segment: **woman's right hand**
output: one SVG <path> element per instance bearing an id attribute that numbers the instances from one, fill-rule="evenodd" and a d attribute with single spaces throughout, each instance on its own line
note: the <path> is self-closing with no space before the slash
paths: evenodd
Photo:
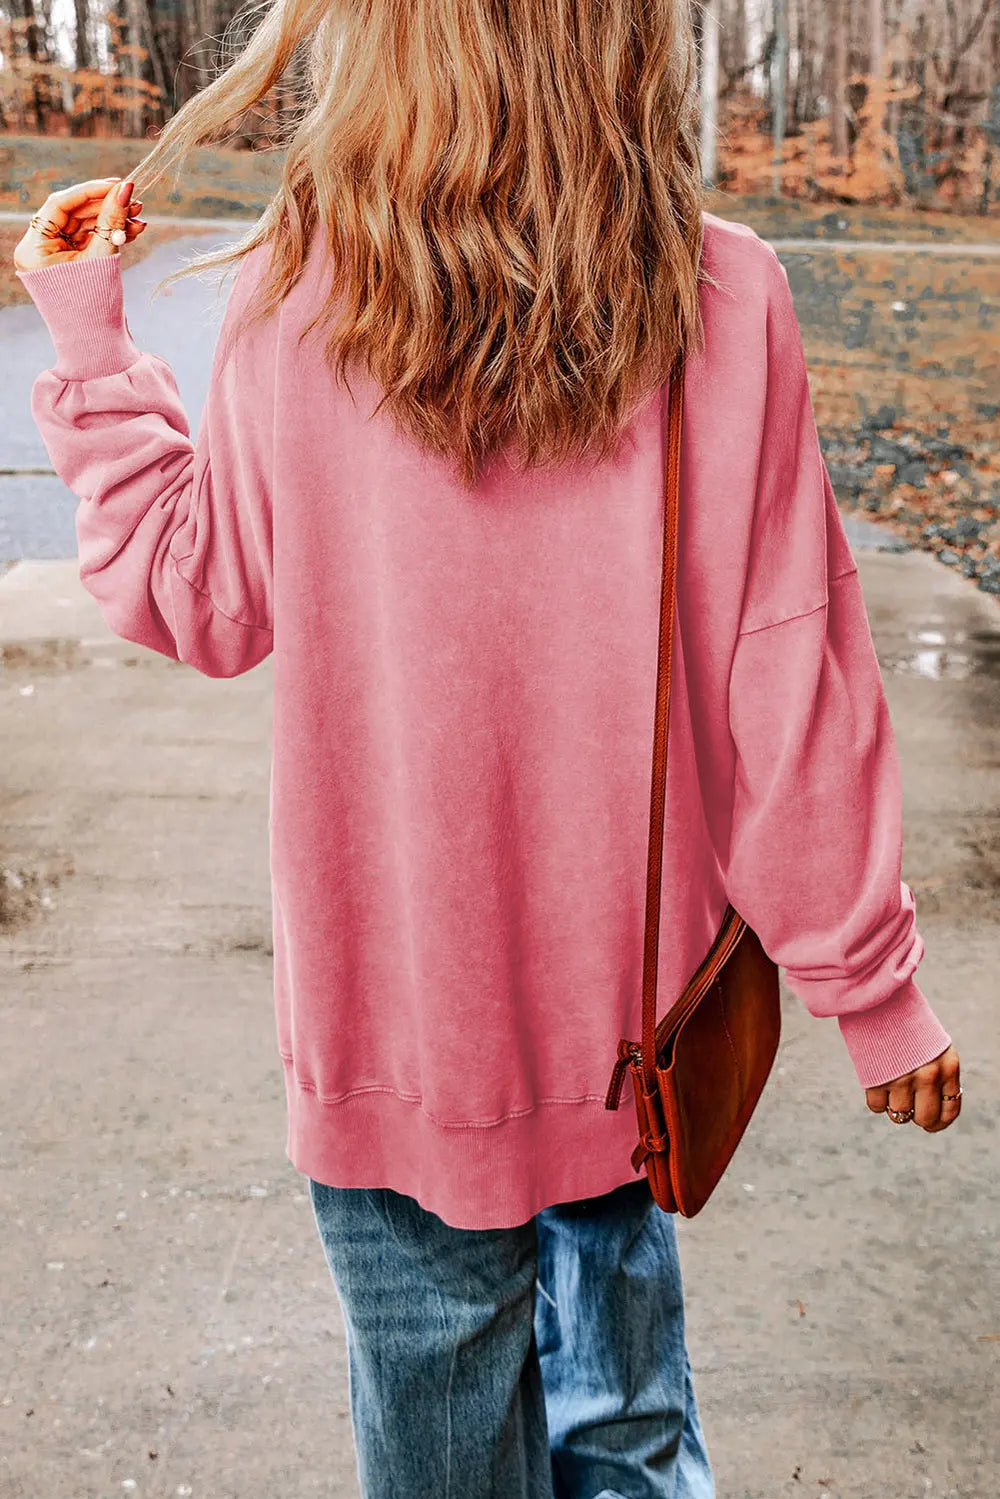
<path id="1" fill-rule="evenodd" d="M 873 1112 L 882 1113 L 889 1109 L 903 1113 L 913 1110 L 912 1122 L 929 1132 L 937 1132 L 946 1128 L 960 1115 L 961 1107 L 960 1082 L 960 1065 L 957 1050 L 951 1044 L 938 1057 L 886 1084 L 865 1089 L 868 1107 Z"/>

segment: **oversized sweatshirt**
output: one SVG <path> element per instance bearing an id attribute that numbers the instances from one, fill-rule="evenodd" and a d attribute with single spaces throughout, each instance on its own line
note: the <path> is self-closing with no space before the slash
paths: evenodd
<path id="1" fill-rule="evenodd" d="M 633 1103 L 604 1107 L 620 1037 L 638 1040 L 663 521 L 665 390 L 641 403 L 617 456 L 527 472 L 495 453 L 471 492 L 396 427 L 364 371 L 351 373 L 352 395 L 324 362 L 322 326 L 299 338 L 330 288 L 331 260 L 320 232 L 278 314 L 241 331 L 238 321 L 266 267 L 266 246 L 242 261 L 229 296 L 198 431 L 193 440 L 170 365 L 133 341 L 124 312 L 121 257 L 76 260 L 18 274 L 50 329 L 56 362 L 34 380 L 30 406 L 55 469 L 75 496 L 80 578 L 114 633 L 213 677 L 274 672 L 269 819 L 277 1047 L 287 1093 L 287 1156 L 296 1169 L 332 1186 L 393 1187 L 457 1227 L 512 1227 L 552 1203 L 602 1193 L 636 1178 L 629 1158 L 637 1139 Z M 775 253 L 748 228 L 705 215 L 704 351 L 688 358 L 658 972 L 660 1015 L 702 960 L 731 901 L 812 1016 L 835 1017 L 861 1086 L 881 1084 L 939 1055 L 951 1040 L 914 976 L 924 950 L 911 889 L 901 879 L 901 789 L 897 752 L 857 570 L 820 451 L 799 330 L 786 275 Z"/>

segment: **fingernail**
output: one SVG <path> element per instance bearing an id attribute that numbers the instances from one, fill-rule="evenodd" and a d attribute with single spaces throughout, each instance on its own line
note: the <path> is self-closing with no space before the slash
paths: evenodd
<path id="1" fill-rule="evenodd" d="M 118 190 L 116 197 L 118 205 L 127 205 L 132 192 L 134 184 L 130 180 L 126 180 Z"/>

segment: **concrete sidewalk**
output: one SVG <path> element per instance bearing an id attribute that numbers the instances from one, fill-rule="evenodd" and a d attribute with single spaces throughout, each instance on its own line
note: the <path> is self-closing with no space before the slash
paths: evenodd
<path id="1" fill-rule="evenodd" d="M 0 579 L 3 722 L 0 858 L 3 1318 L 0 1324 L 0 1492 L 8 1499 L 106 1499 L 119 1495 L 221 1499 L 346 1499 L 357 1494 L 341 1319 L 301 1179 L 284 1158 L 284 1100 L 273 1032 L 267 837 L 271 662 L 234 681 L 215 681 L 110 636 L 71 562 L 20 562 Z M 964 1112 L 957 1125 L 935 1137 L 868 1115 L 834 1022 L 815 1022 L 787 992 L 781 1054 L 751 1128 L 705 1213 L 679 1223 L 696 1385 L 721 1499 L 994 1499 L 1000 1488 L 1000 1182 L 997 1177 L 1000 830 L 1000 608 L 926 554 L 860 551 L 859 561 L 903 762 L 907 823 L 903 873 L 915 889 L 927 951 L 919 976 L 963 1055 Z"/>

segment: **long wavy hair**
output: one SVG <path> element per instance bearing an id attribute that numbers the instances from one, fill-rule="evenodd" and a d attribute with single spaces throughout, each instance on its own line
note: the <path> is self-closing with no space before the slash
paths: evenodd
<path id="1" fill-rule="evenodd" d="M 299 274 L 313 232 L 321 227 L 336 269 L 329 297 L 303 334 L 322 322 L 328 363 L 349 385 L 348 362 L 360 358 L 397 423 L 416 441 L 450 462 L 463 485 L 474 485 L 483 457 L 513 442 L 527 467 L 613 453 L 638 406 L 666 380 L 680 352 L 699 346 L 703 187 L 698 152 L 690 0 L 270 0 L 255 26 L 257 7 L 233 17 L 222 42 L 238 54 L 169 121 L 134 173 L 137 197 L 196 146 L 217 141 L 299 61 L 299 106 L 289 117 L 281 184 L 256 224 L 234 245 L 194 257 L 158 284 L 234 263 L 268 243 L 268 267 L 243 313 L 252 320 L 276 309 Z"/>

